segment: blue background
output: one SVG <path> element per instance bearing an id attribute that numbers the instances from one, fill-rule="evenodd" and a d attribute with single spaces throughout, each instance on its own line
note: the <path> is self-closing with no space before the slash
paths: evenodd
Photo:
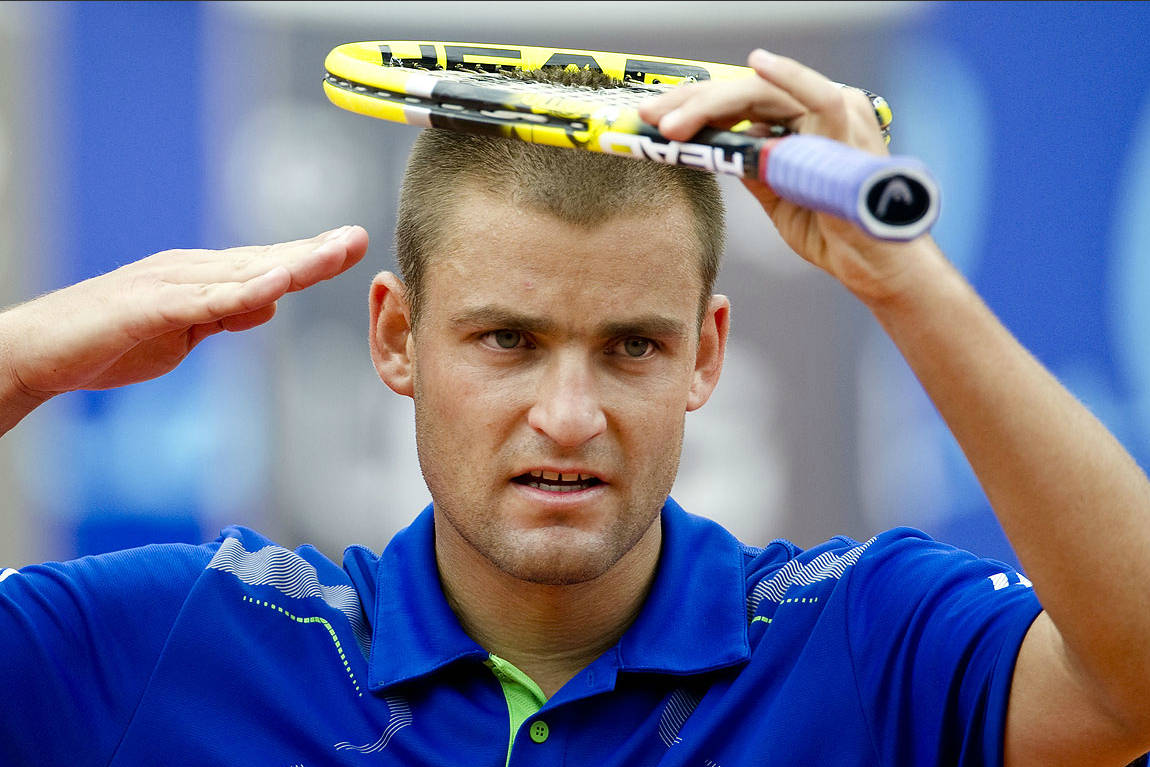
<path id="1" fill-rule="evenodd" d="M 930 6 L 889 30 L 880 48 L 884 81 L 879 88 L 895 105 L 897 149 L 922 156 L 939 174 L 946 196 L 937 238 L 1010 330 L 1105 422 L 1144 467 L 1150 459 L 1150 349 L 1145 332 L 1150 316 L 1145 299 L 1150 281 L 1150 13 L 1143 3 L 948 3 Z M 75 4 L 56 10 L 62 55 L 50 73 L 59 106 L 57 212 L 39 225 L 53 227 L 61 247 L 48 277 L 52 286 L 68 284 L 161 249 L 208 245 L 204 211 L 218 190 L 209 188 L 205 50 L 209 8 L 199 4 Z M 212 378 L 213 352 L 197 350 L 177 372 L 155 382 L 119 391 L 78 393 L 59 406 L 59 430 L 44 461 L 68 468 L 35 481 L 55 484 L 60 555 L 72 556 L 155 540 L 200 540 L 214 535 L 204 521 L 216 443 L 236 439 L 236 419 L 203 417 L 220 387 Z M 938 537 L 1011 562 L 1014 558 L 956 446 L 937 422 L 928 428 L 944 459 L 944 473 L 926 501 L 908 492 L 900 517 Z M 258 482 L 266 479 L 267 467 L 254 458 L 246 471 Z M 913 462 L 914 456 L 891 453 L 891 461 Z M 901 397 L 897 381 L 888 396 Z M 864 450 L 896 450 L 874 444 Z"/>

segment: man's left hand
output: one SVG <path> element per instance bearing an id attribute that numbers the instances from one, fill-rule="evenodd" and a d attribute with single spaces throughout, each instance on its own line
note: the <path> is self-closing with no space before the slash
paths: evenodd
<path id="1" fill-rule="evenodd" d="M 744 120 L 752 121 L 751 135 L 766 135 L 771 126 L 783 125 L 792 132 L 823 135 L 875 155 L 888 154 L 870 99 L 860 90 L 843 87 L 796 61 L 760 50 L 752 51 L 747 62 L 757 75 L 735 80 L 703 82 L 682 86 L 647 102 L 640 108 L 641 116 L 671 140 L 687 141 L 705 126 L 726 129 Z M 901 291 L 908 279 L 906 271 L 922 258 L 924 248 L 938 253 L 927 238 L 899 244 L 873 239 L 847 221 L 797 205 L 779 197 L 762 181 L 744 180 L 746 186 L 762 205 L 785 241 L 802 257 L 833 275 L 867 304 Z"/>

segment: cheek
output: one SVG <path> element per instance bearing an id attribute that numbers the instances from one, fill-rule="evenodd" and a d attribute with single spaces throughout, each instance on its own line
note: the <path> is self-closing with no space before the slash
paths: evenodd
<path id="1" fill-rule="evenodd" d="M 649 379 L 641 385 L 619 387 L 605 404 L 610 420 L 614 423 L 627 453 L 633 456 L 646 456 L 648 461 L 661 462 L 668 453 L 676 451 L 682 439 L 690 383 L 678 375 L 669 375 L 655 379 Z"/>
<path id="2" fill-rule="evenodd" d="M 653 428 L 666 422 L 677 420 L 686 410 L 691 384 L 691 369 L 679 360 L 673 360 L 649 374 L 634 377 L 605 375 L 602 388 L 604 405 L 621 414 L 627 413 L 648 421 Z"/>
<path id="3" fill-rule="evenodd" d="M 636 442 L 635 448 L 645 454 L 661 455 L 681 441 L 685 420 L 685 410 L 681 401 L 677 398 L 656 403 L 649 401 L 644 408 L 628 419 L 630 425 L 630 440 Z"/>
<path id="4" fill-rule="evenodd" d="M 419 366 L 415 380 L 415 388 L 424 415 L 436 423 L 439 431 L 446 434 L 449 440 L 454 433 L 460 439 L 478 440 L 477 432 L 495 434 L 519 405 L 525 387 L 505 378 L 492 375 L 490 370 L 479 367 L 457 357 L 453 359 L 447 355 L 439 355 L 433 362 Z M 466 449 L 467 445 L 462 443 L 455 445 L 457 450 Z"/>

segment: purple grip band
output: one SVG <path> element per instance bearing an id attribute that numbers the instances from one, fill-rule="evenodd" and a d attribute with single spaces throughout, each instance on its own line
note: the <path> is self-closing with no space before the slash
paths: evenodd
<path id="1" fill-rule="evenodd" d="M 913 158 L 876 156 L 822 136 L 794 135 L 779 140 L 769 151 L 765 181 L 779 196 L 805 207 L 829 213 L 852 222 L 875 237 L 898 240 L 912 239 L 930 228 L 938 216 L 938 187 L 921 162 Z"/>

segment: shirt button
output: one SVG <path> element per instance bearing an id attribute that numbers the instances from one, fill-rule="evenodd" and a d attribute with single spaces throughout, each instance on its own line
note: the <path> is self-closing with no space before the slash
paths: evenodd
<path id="1" fill-rule="evenodd" d="M 549 738 L 549 726 L 543 720 L 537 720 L 532 725 L 530 729 L 530 736 L 533 741 L 538 744 L 544 743 Z"/>

